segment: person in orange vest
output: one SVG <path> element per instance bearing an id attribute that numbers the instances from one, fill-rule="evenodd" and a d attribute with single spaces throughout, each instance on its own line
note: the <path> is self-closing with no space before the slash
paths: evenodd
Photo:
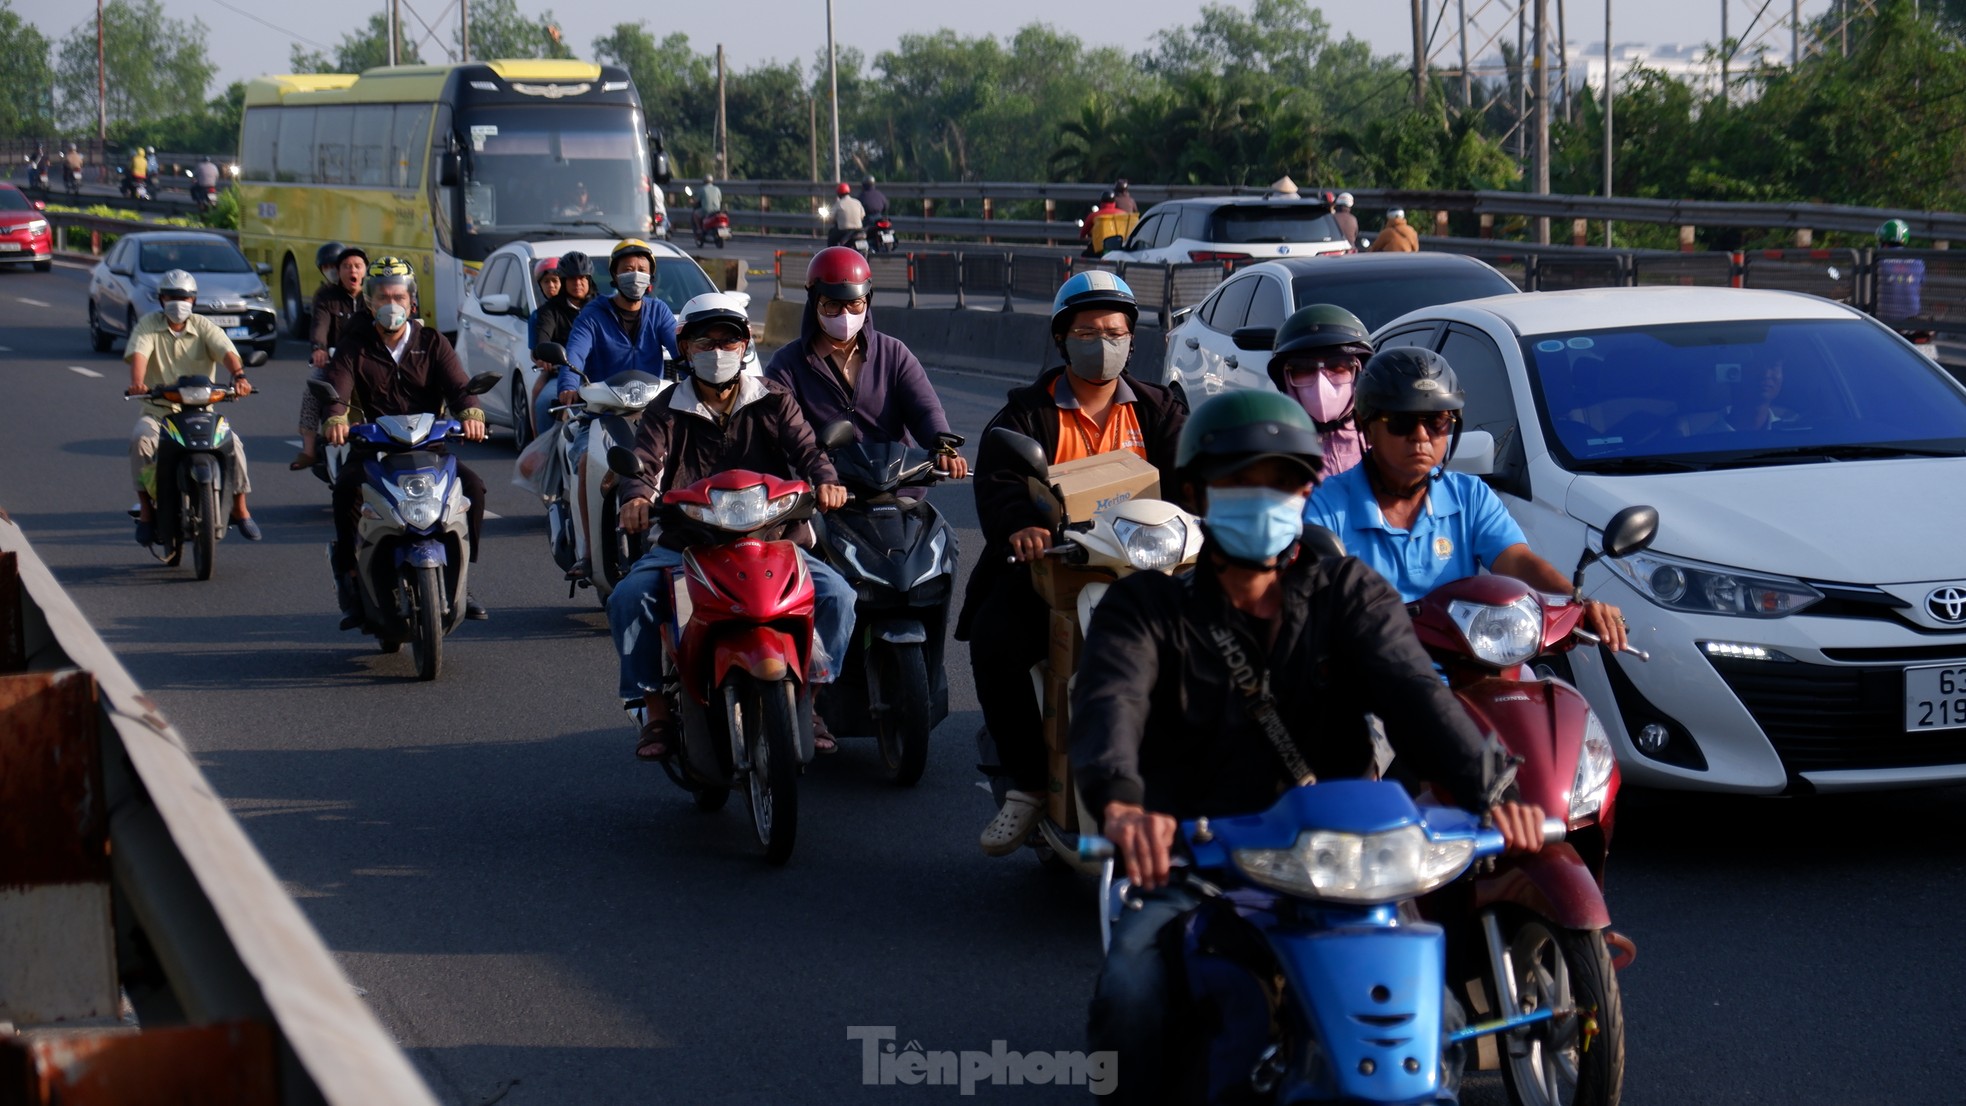
<path id="1" fill-rule="evenodd" d="M 1420 249 L 1417 232 L 1407 223 L 1403 209 L 1392 209 L 1388 214 L 1387 223 L 1378 236 L 1374 238 L 1366 252 L 1416 252 Z"/>

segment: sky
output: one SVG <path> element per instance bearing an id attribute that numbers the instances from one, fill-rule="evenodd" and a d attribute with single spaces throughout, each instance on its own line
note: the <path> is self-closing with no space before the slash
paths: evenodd
<path id="1" fill-rule="evenodd" d="M 1141 50 L 1161 28 L 1191 24 L 1201 6 L 1192 0 L 1128 0 L 1124 4 L 1058 6 L 1056 0 L 993 0 L 989 3 L 920 3 L 913 0 L 835 0 L 836 41 L 861 49 L 870 59 L 904 35 L 947 27 L 967 35 L 1007 34 L 1031 22 L 1048 22 L 1089 42 Z M 820 0 L 743 0 L 737 4 L 650 5 L 612 0 L 518 0 L 522 12 L 553 9 L 576 56 L 591 57 L 591 43 L 616 23 L 645 19 L 658 37 L 680 29 L 706 54 L 721 40 L 731 64 L 740 69 L 765 60 L 809 60 L 825 43 L 825 4 Z M 348 0 L 327 4 L 274 3 L 269 0 L 161 0 L 173 19 L 202 19 L 209 29 L 208 52 L 218 69 L 213 92 L 231 81 L 283 69 L 296 40 L 311 49 L 331 47 L 386 0 Z M 1612 0 L 1617 43 L 1671 44 L 1719 41 L 1723 7 L 1729 11 L 1735 35 L 1760 11 L 1784 17 L 1790 5 L 1780 0 Z M 1411 56 L 1410 5 L 1404 0 L 1347 0 L 1337 3 L 1314 1 L 1339 37 L 1349 33 L 1368 40 L 1378 53 Z M 55 41 L 94 15 L 88 0 L 12 0 L 11 8 Z M 1549 0 L 1552 23 L 1560 6 L 1567 8 L 1569 40 L 1586 46 L 1602 42 L 1606 0 Z M 456 21 L 455 0 L 403 0 L 405 6 L 438 28 L 447 45 Z M 1434 50 L 1447 65 L 1459 52 L 1449 41 L 1455 8 L 1446 0 L 1428 0 L 1430 11 L 1449 4 Z M 1465 0 L 1470 12 L 1487 8 L 1490 31 L 1510 0 Z M 1830 0 L 1806 0 L 1800 5 L 1805 19 L 1828 9 Z M 742 28 L 718 15 L 741 11 Z M 438 60 L 441 50 L 425 47 L 424 58 Z M 421 34 L 417 21 L 406 13 L 404 22 Z M 1773 36 L 1786 52 L 1786 32 Z M 1105 12 L 1124 12 L 1125 20 L 1106 17 Z M 1480 35 L 1469 48 L 1479 56 Z M 1224 0 L 1247 9 L 1248 0 Z"/>

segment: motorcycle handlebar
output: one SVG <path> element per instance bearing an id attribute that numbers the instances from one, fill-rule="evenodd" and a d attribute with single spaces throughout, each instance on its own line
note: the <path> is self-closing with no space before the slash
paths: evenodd
<path id="1" fill-rule="evenodd" d="M 1585 644 L 1595 646 L 1602 644 L 1602 638 L 1594 632 L 1584 629 L 1580 626 L 1572 631 L 1573 636 Z M 1650 662 L 1650 653 L 1627 643 L 1615 651 L 1633 656 L 1642 662 Z"/>
<path id="2" fill-rule="evenodd" d="M 1552 817 L 1546 817 L 1543 821 L 1543 844 L 1548 845 L 1558 843 L 1564 840 L 1567 834 L 1567 824 L 1563 819 Z"/>

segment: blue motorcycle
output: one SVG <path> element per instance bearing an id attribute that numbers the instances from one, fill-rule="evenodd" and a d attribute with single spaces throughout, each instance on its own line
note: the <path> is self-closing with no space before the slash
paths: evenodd
<path id="1" fill-rule="evenodd" d="M 1172 1020 L 1208 1036 L 1175 1076 L 1184 1102 L 1448 1104 L 1456 1101 L 1460 1045 L 1480 1036 L 1507 1033 L 1566 1012 L 1547 1008 L 1469 1027 L 1445 987 L 1445 936 L 1440 926 L 1420 920 L 1410 902 L 1506 849 L 1501 833 L 1461 809 L 1416 805 L 1397 783 L 1340 780 L 1293 788 L 1262 814 L 1185 822 L 1179 831 L 1189 861 L 1169 878 L 1199 896 L 1202 904 L 1177 922 L 1176 989 L 1186 991 L 1188 1009 Z M 1127 880 L 1113 880 L 1111 842 L 1090 836 L 1081 839 L 1081 857 L 1102 861 L 1102 943 L 1132 896 Z M 1562 821 L 1545 822 L 1546 841 L 1562 839 Z"/>

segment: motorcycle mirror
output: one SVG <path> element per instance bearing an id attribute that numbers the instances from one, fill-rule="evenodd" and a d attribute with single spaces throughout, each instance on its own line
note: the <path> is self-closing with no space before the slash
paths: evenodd
<path id="1" fill-rule="evenodd" d="M 616 445 L 609 448 L 607 452 L 607 463 L 610 470 L 620 476 L 628 478 L 639 478 L 645 471 L 645 464 L 633 450 L 625 446 Z"/>
<path id="2" fill-rule="evenodd" d="M 1657 510 L 1651 506 L 1635 505 L 1619 510 L 1607 524 L 1603 541 L 1603 557 L 1622 558 L 1647 549 L 1656 537 L 1659 519 Z"/>
<path id="3" fill-rule="evenodd" d="M 858 439 L 858 433 L 850 420 L 841 419 L 828 424 L 819 431 L 819 444 L 826 449 L 838 449 L 852 444 Z"/>
<path id="4" fill-rule="evenodd" d="M 333 384 L 326 380 L 309 378 L 305 383 L 310 393 L 320 402 L 326 404 L 341 404 L 341 397 Z"/>
<path id="5" fill-rule="evenodd" d="M 1032 438 L 1004 427 L 994 427 L 984 435 L 978 454 L 977 466 L 981 471 L 1009 470 L 1015 474 L 1042 481 L 1049 472 L 1049 460 L 1042 445 Z"/>
<path id="6" fill-rule="evenodd" d="M 1238 349 L 1246 351 L 1266 352 L 1272 350 L 1275 342 L 1276 327 L 1248 326 L 1235 329 L 1231 336 L 1232 342 Z"/>
<path id="7" fill-rule="evenodd" d="M 1064 527 L 1065 517 L 1063 505 L 1055 489 L 1043 479 L 1036 477 L 1026 477 L 1026 483 L 1032 505 L 1042 517 L 1047 528 L 1055 531 Z"/>
<path id="8" fill-rule="evenodd" d="M 1342 539 L 1334 532 L 1327 528 L 1317 525 L 1306 525 L 1300 540 L 1300 546 L 1304 552 L 1319 558 L 1342 558 L 1348 555 Z"/>
<path id="9" fill-rule="evenodd" d="M 466 385 L 465 392 L 470 395 L 482 395 L 492 390 L 502 378 L 502 374 L 491 372 L 485 372 L 473 376 Z"/>
<path id="10" fill-rule="evenodd" d="M 562 366 L 567 364 L 567 356 L 562 342 L 547 341 L 537 344 L 532 351 L 533 360 L 556 366 Z"/>
<path id="11" fill-rule="evenodd" d="M 951 432 L 942 432 L 937 435 L 937 446 L 952 450 L 961 446 L 965 443 L 965 436 Z"/>

